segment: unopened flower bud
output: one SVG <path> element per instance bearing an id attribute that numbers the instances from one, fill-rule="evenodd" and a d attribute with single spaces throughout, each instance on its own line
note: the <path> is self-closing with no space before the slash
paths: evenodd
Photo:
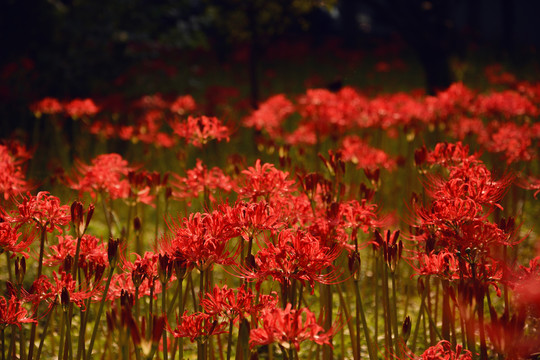
<path id="1" fill-rule="evenodd" d="M 409 337 L 410 337 L 412 324 L 411 325 L 411 320 L 410 316 L 406 316 L 402 325 L 402 337 L 404 342 L 406 343 Z"/>
<path id="2" fill-rule="evenodd" d="M 20 285 L 23 283 L 24 278 L 26 271 L 26 261 L 24 257 L 18 257 L 15 261 L 15 272 L 17 284 Z"/>
<path id="3" fill-rule="evenodd" d="M 63 262 L 63 270 L 69 273 L 72 271 L 73 264 L 74 262 L 74 257 L 69 254 L 67 254 Z M 71 274 L 74 276 L 75 278 L 75 274 Z"/>
<path id="4" fill-rule="evenodd" d="M 354 280 L 358 280 L 359 278 L 360 273 L 361 261 L 360 254 L 356 251 L 349 253 L 348 260 L 348 262 L 349 270 Z"/>
<path id="5" fill-rule="evenodd" d="M 157 317 L 155 314 L 153 318 L 152 337 L 152 343 L 155 344 L 159 344 L 160 341 L 164 330 L 166 325 L 165 316 L 163 316 Z"/>
<path id="6" fill-rule="evenodd" d="M 173 265 L 168 255 L 167 254 L 161 255 L 163 254 L 159 254 L 158 259 L 158 273 L 160 281 L 163 285 L 169 281 L 172 271 L 172 265 Z"/>
<path id="7" fill-rule="evenodd" d="M 142 224 L 141 220 L 138 216 L 134 218 L 133 223 L 134 230 L 139 233 L 142 227 Z"/>
<path id="8" fill-rule="evenodd" d="M 70 302 L 70 296 L 68 291 L 66 287 L 63 287 L 61 293 L 61 303 L 63 311 L 66 312 L 68 311 Z"/>
<path id="9" fill-rule="evenodd" d="M 107 249 L 108 259 L 110 266 L 114 267 L 116 264 L 118 257 L 118 248 L 120 243 L 120 239 L 113 239 L 112 236 L 109 240 Z"/>

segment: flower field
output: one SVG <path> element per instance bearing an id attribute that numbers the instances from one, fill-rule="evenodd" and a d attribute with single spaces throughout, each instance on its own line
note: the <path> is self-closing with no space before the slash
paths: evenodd
<path id="1" fill-rule="evenodd" d="M 458 82 L 430 97 L 420 92 L 368 93 L 348 85 L 338 89 L 310 88 L 298 95 L 277 93 L 264 100 L 256 110 L 243 111 L 227 105 L 233 89 L 216 90 L 215 104 L 221 110 L 211 113 L 189 94 L 152 94 L 136 98 L 117 96 L 80 99 L 46 98 L 28 105 L 36 120 L 31 133 L 5 137 L 0 144 L 0 240 L 1 258 L 0 335 L 2 359 L 326 359 L 531 359 L 540 354 L 540 299 L 539 194 L 540 86 L 491 69 L 489 89 L 480 91 Z"/>

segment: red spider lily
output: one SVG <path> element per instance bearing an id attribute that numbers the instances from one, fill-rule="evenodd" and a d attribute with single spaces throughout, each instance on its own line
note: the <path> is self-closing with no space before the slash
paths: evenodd
<path id="1" fill-rule="evenodd" d="M 416 258 L 418 262 L 418 267 L 411 263 L 411 265 L 415 271 L 415 275 L 437 275 L 446 279 L 453 279 L 459 270 L 459 266 L 458 262 L 455 258 L 454 254 L 446 251 L 442 251 L 438 253 L 433 252 L 429 254 L 418 254 Z"/>
<path id="2" fill-rule="evenodd" d="M 252 127 L 258 130 L 265 130 L 271 137 L 279 137 L 281 132 L 281 127 L 285 119 L 294 112 L 295 109 L 291 101 L 287 99 L 284 94 L 279 94 L 271 97 L 260 104 L 257 110 L 256 110 L 250 115 L 244 119 L 243 124 L 247 127 Z"/>
<path id="3" fill-rule="evenodd" d="M 17 207 L 17 210 L 12 212 L 12 215 L 4 214 L 4 220 L 9 223 L 14 224 L 17 228 L 25 224 L 29 224 L 33 223 L 41 229 L 52 232 L 56 229 L 61 230 L 61 226 L 68 225 L 71 219 L 70 212 L 70 207 L 67 205 L 61 205 L 59 198 L 51 195 L 47 192 L 40 192 L 35 196 L 28 194 Z"/>
<path id="4" fill-rule="evenodd" d="M 78 263 L 78 267 L 82 269 L 87 277 L 91 277 L 96 269 L 108 266 L 107 248 L 105 243 L 100 239 L 94 236 L 86 234 L 82 236 Z M 49 246 L 49 254 L 44 260 L 44 264 L 51 267 L 58 266 L 60 271 L 65 271 L 69 272 L 72 269 L 64 269 L 64 261 L 67 256 L 75 257 L 76 253 L 77 239 L 67 235 L 65 236 L 58 236 L 58 244 Z"/>
<path id="5" fill-rule="evenodd" d="M 24 163 L 31 158 L 31 154 L 24 147 L 14 142 L 6 145 L 0 144 L 0 194 L 3 194 L 4 199 L 7 200 L 21 194 L 29 189 L 29 185 L 25 178 L 24 172 Z"/>
<path id="6" fill-rule="evenodd" d="M 477 99 L 473 107 L 475 113 L 479 116 L 503 117 L 508 118 L 525 115 L 536 116 L 538 112 L 538 108 L 528 99 L 517 92 L 508 89 L 507 91 L 495 92 L 485 95 L 480 95 Z"/>
<path id="7" fill-rule="evenodd" d="M 511 122 L 500 123 L 498 122 L 493 122 L 488 125 L 486 138 L 479 137 L 479 142 L 490 152 L 503 154 L 507 164 L 514 163 L 518 161 L 531 161 L 534 157 L 535 148 L 532 146 L 533 142 L 531 127 L 527 124 L 521 125 Z"/>
<path id="8" fill-rule="evenodd" d="M 291 229 L 285 229 L 280 232 L 277 239 L 276 244 L 269 241 L 266 242 L 266 247 L 257 252 L 254 259 L 255 264 L 254 269 L 245 269 L 241 270 L 241 276 L 249 280 L 256 280 L 256 288 L 259 289 L 262 282 L 269 276 L 278 281 L 285 286 L 290 285 L 292 279 L 297 279 L 303 283 L 308 282 L 313 293 L 315 282 L 327 284 L 334 282 L 339 275 L 335 271 L 330 271 L 323 274 L 323 270 L 328 269 L 333 270 L 333 261 L 339 256 L 339 249 L 336 247 L 332 249 L 321 245 L 320 241 L 310 234 L 304 231 Z"/>
<path id="9" fill-rule="evenodd" d="M 443 166 L 454 166 L 466 163 L 472 163 L 474 164 L 478 162 L 478 154 L 469 155 L 469 145 L 464 145 L 460 142 L 455 143 L 437 143 L 433 151 L 428 151 L 425 146 L 419 149 L 415 153 L 415 162 L 417 166 L 421 165 L 425 162 L 429 165 L 437 164 Z"/>
<path id="10" fill-rule="evenodd" d="M 67 114 L 74 119 L 80 118 L 84 116 L 92 116 L 96 114 L 99 110 L 99 109 L 96 105 L 92 99 L 86 98 L 88 99 L 75 99 L 64 105 L 64 108 Z"/>
<path id="11" fill-rule="evenodd" d="M 119 154 L 112 153 L 98 156 L 91 161 L 91 165 L 87 165 L 80 162 L 75 163 L 78 174 L 74 175 L 74 180 L 70 185 L 72 188 L 81 192 L 89 192 L 94 199 L 98 193 L 107 193 L 112 199 L 125 198 L 129 195 L 130 186 L 126 177 L 132 168 L 128 167 L 128 162 L 122 158 Z"/>
<path id="12" fill-rule="evenodd" d="M 63 112 L 64 109 L 60 102 L 55 98 L 50 97 L 46 97 L 39 101 L 32 104 L 30 107 L 31 110 L 37 118 L 40 118 L 42 114 L 48 114 L 52 115 L 57 114 Z"/>
<path id="13" fill-rule="evenodd" d="M 218 211 L 214 211 L 211 213 L 200 213 L 190 214 L 189 218 L 184 218 L 181 225 L 173 223 L 169 224 L 169 230 L 174 234 L 170 237 L 164 237 L 160 245 L 162 253 L 168 254 L 172 261 L 180 261 L 188 268 L 196 267 L 200 270 L 204 270 L 210 267 L 215 263 L 220 264 L 230 264 L 234 262 L 233 258 L 227 248 L 227 244 L 230 239 L 238 235 L 237 231 L 233 227 L 222 213 Z"/>
<path id="14" fill-rule="evenodd" d="M 173 196 L 178 199 L 198 198 L 199 194 L 205 191 L 210 192 L 210 200 L 213 201 L 213 194 L 217 189 L 227 193 L 231 191 L 233 187 L 233 182 L 229 176 L 225 175 L 221 169 L 217 167 L 209 169 L 204 165 L 200 159 L 197 159 L 195 168 L 186 171 L 186 177 L 181 177 L 175 174 L 176 182 L 172 183 L 175 189 L 173 192 Z"/>
<path id="15" fill-rule="evenodd" d="M 299 111 L 301 115 L 305 120 L 307 125 L 314 128 L 315 132 L 320 135 L 325 135 L 334 132 L 343 130 L 351 124 L 350 119 L 346 118 L 343 110 L 344 102 L 340 99 L 339 95 L 331 92 L 325 89 L 308 89 L 306 93 L 298 100 L 299 106 Z"/>
<path id="16" fill-rule="evenodd" d="M 63 289 L 65 289 L 69 294 L 70 301 L 80 308 L 85 308 L 85 300 L 96 295 L 97 290 L 88 290 L 80 289 L 76 282 L 73 278 L 71 274 L 64 271 L 60 272 L 60 277 L 54 270 L 52 276 L 52 281 L 47 276 L 43 275 L 33 282 L 30 292 L 25 294 L 24 297 L 25 301 L 31 302 L 36 308 L 43 300 L 50 301 L 49 309 L 51 308 L 53 303 L 60 300 Z"/>
<path id="17" fill-rule="evenodd" d="M 23 233 L 23 239 L 19 241 L 21 234 L 14 228 L 6 222 L 2 222 L 0 225 L 0 252 L 8 251 L 14 253 L 18 253 L 26 256 L 25 252 L 33 242 L 35 240 L 35 236 L 33 234 Z"/>
<path id="18" fill-rule="evenodd" d="M 340 150 L 343 157 L 343 161 L 349 161 L 356 165 L 357 169 L 364 169 L 373 170 L 378 168 L 382 168 L 391 171 L 395 169 L 397 164 L 396 160 L 392 158 L 382 150 L 377 149 L 370 146 L 363 140 L 359 137 L 355 135 L 351 135 L 343 138 Z"/>
<path id="19" fill-rule="evenodd" d="M 536 200 L 537 196 L 540 192 L 540 178 L 530 176 L 530 177 L 523 179 L 519 179 L 517 183 L 517 185 L 525 189 L 532 190 L 536 190 L 533 195 Z"/>
<path id="20" fill-rule="evenodd" d="M 170 106 L 171 113 L 172 112 L 181 115 L 185 114 L 185 113 L 194 111 L 196 109 L 196 105 L 195 101 L 191 95 L 186 95 L 182 96 L 178 96 L 175 100 Z"/>
<path id="21" fill-rule="evenodd" d="M 162 292 L 162 285 L 160 281 L 156 281 L 158 278 L 156 269 L 156 275 L 152 277 L 145 277 L 139 283 L 136 276 L 134 280 L 134 274 L 126 272 L 118 274 L 113 274 L 109 290 L 107 294 L 107 300 L 113 302 L 121 297 L 123 291 L 131 295 L 135 295 L 136 289 L 138 289 L 138 297 L 141 298 L 152 295 L 155 297 Z M 100 298 L 95 299 L 99 300 Z"/>
<path id="22" fill-rule="evenodd" d="M 345 222 L 344 226 L 347 228 L 360 229 L 365 233 L 367 233 L 383 225 L 384 221 L 380 219 L 377 214 L 377 205 L 368 203 L 366 199 L 362 199 L 361 201 L 353 200 L 347 202 L 341 203 L 339 211 Z"/>
<path id="23" fill-rule="evenodd" d="M 237 289 L 229 289 L 226 284 L 221 288 L 216 285 L 212 291 L 212 293 L 206 293 L 205 298 L 201 300 L 201 304 L 206 314 L 219 318 L 224 317 L 231 321 L 236 320 L 240 317 L 245 317 L 245 314 L 251 314 L 253 302 L 255 296 L 250 289 L 245 289 L 244 285 Z"/>
<path id="24" fill-rule="evenodd" d="M 188 315 L 187 311 L 177 320 L 178 324 L 176 328 L 173 332 L 174 337 L 189 337 L 192 343 L 193 342 L 198 339 L 202 339 L 202 342 L 205 342 L 209 336 L 225 333 L 227 332 L 226 326 L 227 322 L 220 322 L 213 316 L 203 313 L 196 313 Z"/>
<path id="25" fill-rule="evenodd" d="M 274 198 L 288 194 L 295 191 L 295 180 L 288 180 L 289 172 L 283 172 L 275 168 L 273 164 L 267 163 L 261 165 L 260 158 L 255 162 L 255 166 L 242 171 L 243 177 L 239 182 L 237 192 L 245 199 L 249 199 L 255 203 L 260 197 L 269 202 Z"/>
<path id="26" fill-rule="evenodd" d="M 276 342 L 285 348 L 289 348 L 292 344 L 298 351 L 302 342 L 309 340 L 321 345 L 325 344 L 331 346 L 330 341 L 334 332 L 334 328 L 326 331 L 318 324 L 315 316 L 308 308 L 292 309 L 292 305 L 288 303 L 285 309 L 274 308 L 263 310 L 261 317 L 261 323 L 259 328 L 251 329 L 249 342 L 251 348 L 261 345 L 268 345 Z"/>
<path id="27" fill-rule="evenodd" d="M 136 256 L 136 260 L 133 262 L 123 259 L 122 263 L 122 267 L 124 271 L 131 273 L 132 282 L 136 287 L 141 285 L 143 281 L 153 282 L 154 279 L 157 279 L 158 275 L 158 254 L 151 252 L 145 252 L 142 258 L 139 254 L 133 254 Z"/>
<path id="28" fill-rule="evenodd" d="M 462 116 L 457 119 L 449 124 L 450 134 L 455 138 L 462 141 L 469 135 L 476 135 L 480 138 L 485 138 L 488 136 L 484 124 L 482 120 L 478 118 L 471 118 L 464 116 Z"/>
<path id="29" fill-rule="evenodd" d="M 254 239 L 259 233 L 265 230 L 275 231 L 283 226 L 279 216 L 275 211 L 274 208 L 264 201 L 256 203 L 250 202 L 239 201 L 232 207 L 225 205 L 220 205 L 219 210 L 224 213 L 230 223 L 240 234 L 244 240 Z"/>
<path id="30" fill-rule="evenodd" d="M 27 317 L 27 311 L 22 305 L 21 301 L 14 296 L 12 296 L 8 301 L 2 296 L 0 299 L 0 327 L 1 331 L 10 325 L 15 325 L 21 328 L 21 323 L 35 323 L 36 320 Z"/>
<path id="31" fill-rule="evenodd" d="M 231 131 L 227 126 L 223 125 L 221 121 L 215 117 L 202 116 L 198 117 L 189 116 L 185 122 L 171 122 L 170 124 L 175 134 L 182 138 L 186 139 L 187 142 L 197 147 L 201 147 L 209 141 L 215 139 L 219 141 L 224 140 L 229 141 L 229 138 Z"/>
<path id="32" fill-rule="evenodd" d="M 440 342 L 433 346 L 425 350 L 423 354 L 420 357 L 421 360 L 472 360 L 473 358 L 471 352 L 463 349 L 463 346 L 457 345 L 454 351 L 452 344 L 445 340 L 441 340 Z M 415 359 L 418 357 L 409 356 L 410 359 Z"/>

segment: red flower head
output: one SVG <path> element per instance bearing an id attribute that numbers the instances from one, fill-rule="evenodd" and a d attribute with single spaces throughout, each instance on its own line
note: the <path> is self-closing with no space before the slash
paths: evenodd
<path id="1" fill-rule="evenodd" d="M 289 285 L 292 279 L 297 279 L 303 283 L 308 282 L 313 292 L 315 282 L 328 284 L 334 282 L 339 275 L 333 271 L 323 274 L 322 273 L 324 269 L 333 269 L 333 261 L 339 256 L 339 250 L 337 246 L 332 249 L 322 246 L 317 238 L 306 232 L 298 230 L 286 229 L 279 233 L 276 244 L 267 240 L 267 247 L 259 251 L 255 256 L 255 264 L 254 269 L 245 269 L 241 270 L 243 277 L 250 280 L 256 280 L 256 286 L 258 290 L 262 282 L 269 276 L 278 281 L 283 285 Z"/>
<path id="2" fill-rule="evenodd" d="M 15 325 L 21 328 L 21 323 L 31 323 L 36 322 L 35 320 L 27 317 L 27 311 L 22 305 L 21 301 L 14 296 L 11 297 L 8 302 L 3 296 L 0 299 L 0 328 L 2 331 L 6 327 L 10 325 Z"/>
<path id="3" fill-rule="evenodd" d="M 2 194 L 5 200 L 16 196 L 28 190 L 29 186 L 25 178 L 23 165 L 27 160 L 31 158 L 31 154 L 22 146 L 15 143 L 9 145 L 0 145 L 0 194 Z"/>
<path id="4" fill-rule="evenodd" d="M 283 172 L 275 168 L 273 164 L 266 163 L 261 165 L 260 158 L 255 162 L 255 166 L 242 171 L 244 176 L 239 185 L 238 193 L 244 198 L 253 201 L 257 201 L 261 197 L 265 199 L 268 202 L 272 203 L 273 197 L 282 196 L 293 192 L 296 190 L 295 186 L 295 180 L 288 180 L 289 172 Z"/>
<path id="5" fill-rule="evenodd" d="M 164 238 L 161 244 L 161 252 L 169 255 L 171 261 L 180 261 L 188 268 L 196 267 L 200 270 L 204 270 L 211 266 L 215 263 L 220 264 L 230 264 L 234 261 L 227 248 L 227 244 L 230 239 L 238 235 L 236 231 L 221 212 L 215 211 L 211 213 L 199 213 L 191 214 L 188 218 L 184 218 L 181 225 L 175 224 L 170 224 L 169 229 L 173 232 L 173 236 L 169 238 Z"/>
<path id="6" fill-rule="evenodd" d="M 100 110 L 95 104 L 92 99 L 75 99 L 70 102 L 64 105 L 64 107 L 67 114 L 74 119 L 76 119 L 85 116 L 91 116 L 96 114 Z"/>
<path id="7" fill-rule="evenodd" d="M 334 329 L 325 332 L 323 328 L 317 324 L 315 315 L 307 308 L 297 309 L 292 309 L 290 302 L 285 309 L 275 308 L 267 309 L 262 312 L 261 319 L 262 323 L 260 328 L 251 329 L 250 334 L 250 347 L 270 344 L 276 342 L 288 349 L 292 344 L 298 351 L 302 342 L 308 340 L 312 341 L 320 345 L 326 344 L 331 345 L 330 341 L 333 335 Z"/>
<path id="8" fill-rule="evenodd" d="M 208 116 L 195 117 L 189 116 L 185 122 L 173 122 L 170 124 L 175 134 L 182 138 L 186 139 L 187 142 L 197 147 L 201 147 L 209 141 L 215 139 L 219 141 L 224 140 L 229 141 L 229 138 L 231 131 L 227 126 L 223 125 L 221 121 L 215 117 L 206 117 Z"/>
<path id="9" fill-rule="evenodd" d="M 188 316 L 187 310 L 178 321 L 178 327 L 172 332 L 175 337 L 189 337 L 192 343 L 199 338 L 203 338 L 203 343 L 211 335 L 226 333 L 226 322 L 220 322 L 213 316 L 203 313 L 195 313 Z"/>
<path id="10" fill-rule="evenodd" d="M 24 197 L 22 203 L 18 205 L 17 211 L 13 211 L 11 216 L 4 213 L 4 218 L 8 223 L 15 224 L 18 228 L 24 224 L 33 223 L 40 228 L 51 232 L 61 227 L 69 224 L 71 219 L 70 208 L 68 205 L 61 205 L 59 198 L 51 195 L 47 192 L 39 192 L 36 196 L 28 195 Z"/>
<path id="11" fill-rule="evenodd" d="M 75 165 L 79 174 L 75 176 L 75 180 L 71 185 L 72 188 L 81 192 L 90 192 L 93 198 L 100 193 L 106 193 L 113 199 L 122 198 L 126 198 L 129 194 L 130 185 L 126 177 L 132 168 L 128 167 L 128 162 L 122 158 L 119 154 L 112 153 L 100 155 L 92 160 L 91 165 L 87 165 L 79 162 Z"/>

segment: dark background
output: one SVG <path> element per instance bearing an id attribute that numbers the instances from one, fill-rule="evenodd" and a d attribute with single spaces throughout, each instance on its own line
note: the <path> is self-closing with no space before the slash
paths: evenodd
<path id="1" fill-rule="evenodd" d="M 0 61 L 0 88 L 2 131 L 10 131 L 13 122 L 23 121 L 28 112 L 28 103 L 49 96 L 65 99 L 80 97 L 97 97 L 120 92 L 138 94 L 175 89 L 180 93 L 192 91 L 202 75 L 216 68 L 226 71 L 246 72 L 244 78 L 251 108 L 266 95 L 261 89 L 261 78 L 273 58 L 284 62 L 302 59 L 322 61 L 340 56 L 340 61 L 352 63 L 367 55 L 384 53 L 390 58 L 401 56 L 416 63 L 421 70 L 422 83 L 427 93 L 433 93 L 458 80 L 451 62 L 476 60 L 488 63 L 502 62 L 519 70 L 523 62 L 536 61 L 540 37 L 537 16 L 540 10 L 540 2 L 525 0 L 439 0 L 435 1 L 399 0 L 332 0 L 326 2 L 303 0 L 290 1 L 276 0 L 115 0 L 105 1 L 83 0 L 4 0 L 0 17 L 0 38 L 2 49 Z M 179 71 L 186 73 L 182 81 L 167 85 L 167 79 Z M 162 80 L 140 82 L 132 81 L 142 73 Z M 337 75 L 327 86 L 340 86 L 349 80 Z M 207 78 L 201 87 L 214 85 Z"/>

